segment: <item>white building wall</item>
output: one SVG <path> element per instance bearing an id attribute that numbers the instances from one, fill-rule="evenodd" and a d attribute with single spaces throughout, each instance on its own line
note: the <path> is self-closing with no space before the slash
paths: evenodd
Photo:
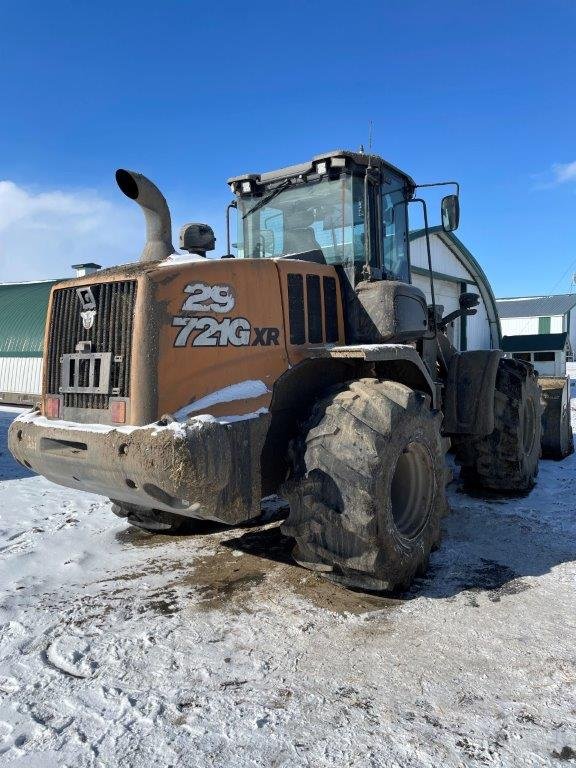
<path id="1" fill-rule="evenodd" d="M 506 318 L 501 318 L 502 335 L 531 335 L 539 333 L 539 317 L 510 317 Z M 550 328 L 550 333 L 560 333 L 566 330 L 565 316 L 560 315 L 551 317 Z"/>
<path id="2" fill-rule="evenodd" d="M 459 302 L 458 298 L 460 293 L 459 283 L 434 279 L 435 300 L 437 305 L 443 305 L 444 308 L 443 313 L 445 315 L 459 308 Z M 430 281 L 428 276 L 412 274 L 412 282 L 425 293 L 427 302 L 431 303 Z M 460 320 L 458 319 L 448 330 L 448 336 L 453 344 L 460 349 Z"/>
<path id="3" fill-rule="evenodd" d="M 530 355 L 528 361 L 533 364 L 535 369 L 540 376 L 544 376 L 561 377 L 565 375 L 567 370 L 566 355 L 564 351 L 555 351 L 553 361 L 539 361 L 535 359 L 535 353 L 522 353 Z M 509 358 L 513 358 L 515 354 L 508 352 L 505 356 Z"/>
<path id="4" fill-rule="evenodd" d="M 516 318 L 500 318 L 501 326 L 502 336 L 521 335 L 529 335 L 538 334 L 538 328 L 539 326 L 537 317 L 520 317 Z"/>
<path id="5" fill-rule="evenodd" d="M 0 393 L 31 394 L 35 394 L 39 395 L 41 392 L 42 370 L 42 358 L 38 357 L 26 357 L 22 358 L 14 357 L 0 357 Z"/>
<path id="6" fill-rule="evenodd" d="M 467 347 L 469 350 L 482 349 L 491 349 L 491 342 L 490 329 L 487 311 L 484 302 L 480 299 L 476 314 L 467 317 L 466 335 L 467 337 Z M 467 291 L 478 293 L 478 288 L 474 285 L 468 285 Z"/>
<path id="7" fill-rule="evenodd" d="M 544 361 L 537 361 L 533 359 L 533 365 L 540 376 L 564 376 L 566 368 L 566 356 L 564 352 L 558 351 L 555 354 L 555 360 L 550 362 Z"/>
<path id="8" fill-rule="evenodd" d="M 464 280 L 470 279 L 470 275 L 466 269 L 454 255 L 450 249 L 435 235 L 430 235 L 430 241 L 433 272 L 443 273 Z M 412 266 L 428 269 L 428 263 L 425 237 L 423 236 L 415 240 L 410 243 L 410 258 Z"/>
<path id="9" fill-rule="evenodd" d="M 570 310 L 569 317 L 569 336 L 572 350 L 576 358 L 576 307 Z M 566 325 L 568 326 L 568 321 Z M 568 330 L 567 326 L 566 330 Z"/>
<path id="10" fill-rule="evenodd" d="M 437 236 L 431 235 L 430 240 L 433 272 L 449 275 L 456 279 L 451 281 L 438 279 L 434 280 L 435 295 L 437 304 L 443 304 L 445 314 L 458 309 L 462 281 L 467 284 L 466 290 L 480 295 L 480 300 L 476 315 L 468 316 L 466 322 L 467 350 L 491 348 L 490 328 L 487 311 L 479 290 L 478 286 L 474 283 L 471 275 L 454 254 Z M 428 264 L 425 237 L 420 237 L 410 243 L 411 266 L 428 270 Z M 412 282 L 424 292 L 429 303 L 431 302 L 430 284 L 428 275 L 419 275 L 412 273 Z M 460 349 L 460 319 L 458 319 L 448 334 L 453 344 Z"/>

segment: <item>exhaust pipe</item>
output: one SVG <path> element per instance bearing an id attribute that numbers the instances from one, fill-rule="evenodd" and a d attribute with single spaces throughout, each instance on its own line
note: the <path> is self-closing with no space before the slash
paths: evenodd
<path id="1" fill-rule="evenodd" d="M 115 173 L 117 183 L 120 189 L 125 195 L 139 204 L 143 211 L 146 222 L 146 242 L 140 257 L 140 262 L 149 262 L 162 260 L 175 252 L 174 246 L 172 245 L 171 218 L 169 209 L 166 200 L 154 183 L 141 174 L 129 170 L 119 169 Z"/>

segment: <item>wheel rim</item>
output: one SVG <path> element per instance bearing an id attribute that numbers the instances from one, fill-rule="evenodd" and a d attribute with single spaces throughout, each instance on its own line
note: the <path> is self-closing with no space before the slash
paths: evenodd
<path id="1" fill-rule="evenodd" d="M 530 454 L 534 445 L 535 435 L 535 428 L 536 422 L 535 409 L 533 400 L 530 397 L 525 404 L 523 416 L 523 445 L 525 454 Z"/>
<path id="2" fill-rule="evenodd" d="M 422 531 L 430 514 L 434 490 L 432 458 L 427 448 L 420 443 L 410 442 L 397 460 L 391 485 L 391 505 L 394 522 L 397 529 L 404 538 L 413 539 Z"/>

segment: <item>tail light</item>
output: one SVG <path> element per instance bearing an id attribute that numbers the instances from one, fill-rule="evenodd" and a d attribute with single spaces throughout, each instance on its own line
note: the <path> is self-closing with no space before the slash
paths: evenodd
<path id="1" fill-rule="evenodd" d="M 125 401 L 119 400 L 117 401 L 111 401 L 110 406 L 110 415 L 112 423 L 117 423 L 121 424 L 125 423 L 126 419 L 126 405 Z"/>
<path id="2" fill-rule="evenodd" d="M 44 413 L 47 418 L 52 419 L 58 419 L 60 416 L 60 412 L 61 398 L 56 396 L 46 396 L 44 400 Z"/>

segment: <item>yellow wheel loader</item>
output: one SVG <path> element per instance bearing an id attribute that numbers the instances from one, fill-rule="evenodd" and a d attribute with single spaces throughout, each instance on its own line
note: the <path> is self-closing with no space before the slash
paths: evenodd
<path id="1" fill-rule="evenodd" d="M 468 292 L 460 297 L 460 309 L 446 316 L 435 302 L 432 265 L 428 246 L 432 303 L 411 283 L 407 211 L 414 203 L 426 207 L 410 177 L 378 156 L 337 150 L 278 171 L 242 175 L 228 180 L 234 196 L 226 217 L 236 208 L 238 224 L 236 251 L 221 259 L 205 258 L 214 245 L 212 230 L 204 224 L 185 225 L 179 235 L 184 254 L 174 253 L 169 209 L 159 190 L 143 175 L 120 169 L 115 176 L 121 190 L 143 208 L 148 236 L 139 262 L 56 284 L 52 291 L 46 327 L 43 392 L 40 408 L 17 419 L 10 428 L 9 447 L 18 461 L 56 483 L 108 496 L 116 513 L 149 530 L 175 530 L 185 519 L 198 518 L 237 524 L 259 516 L 261 498 L 275 492 L 285 496 L 291 508 L 283 530 L 295 539 L 295 560 L 351 587 L 385 590 L 404 588 L 426 567 L 431 548 L 439 542 L 441 516 L 447 511 L 445 453 L 451 442 L 467 482 L 489 489 L 527 492 L 535 482 L 541 448 L 541 394 L 531 365 L 504 358 L 500 350 L 457 352 L 445 330 L 458 315 L 473 314 L 479 297 Z M 458 185 L 442 200 L 441 215 L 445 230 L 455 230 L 459 219 Z"/>

